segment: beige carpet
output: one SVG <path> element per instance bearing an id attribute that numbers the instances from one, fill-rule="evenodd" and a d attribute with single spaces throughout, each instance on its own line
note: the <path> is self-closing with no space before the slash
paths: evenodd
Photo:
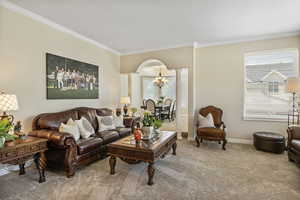
<path id="1" fill-rule="evenodd" d="M 178 144 L 178 156 L 169 155 L 156 163 L 156 173 L 154 177 L 154 186 L 147 186 L 147 164 L 129 165 L 117 159 L 116 172 L 113 176 L 109 174 L 109 167 L 107 159 L 95 163 L 81 169 L 77 173 L 73 178 L 67 179 L 62 172 L 55 172 L 47 171 L 47 182 L 42 184 L 37 183 L 37 172 L 32 168 L 28 168 L 26 175 L 20 176 L 15 172 L 0 177 L 0 199 L 27 200 L 49 199 L 54 200 L 68 199 L 83 200 L 127 199 L 134 200 L 161 200 L 165 199 L 176 200 L 190 199 L 217 200 L 227 199 L 234 200 L 264 200 L 268 199 L 277 200 L 300 200 L 300 169 L 292 163 L 288 162 L 286 155 L 279 155 L 257 151 L 250 145 L 232 144 L 228 144 L 227 151 L 223 151 L 219 145 L 214 143 L 208 143 L 202 144 L 200 148 L 196 148 L 194 143 L 190 143 L 186 141 L 180 141 Z"/>

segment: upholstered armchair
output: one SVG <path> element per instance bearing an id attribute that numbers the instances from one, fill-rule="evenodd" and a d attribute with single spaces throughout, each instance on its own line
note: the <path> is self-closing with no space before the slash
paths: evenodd
<path id="1" fill-rule="evenodd" d="M 289 127 L 287 130 L 288 136 L 287 149 L 288 153 L 288 157 L 290 161 L 295 162 L 299 165 L 300 165 L 300 127 Z"/>
<path id="2" fill-rule="evenodd" d="M 227 142 L 226 138 L 226 134 L 225 130 L 226 126 L 222 120 L 223 111 L 219 108 L 212 106 L 208 106 L 199 110 L 199 114 L 200 114 L 205 117 L 206 117 L 210 112 L 213 117 L 214 125 L 216 127 L 203 127 L 199 128 L 199 124 L 197 122 L 197 133 L 196 137 L 197 147 L 200 147 L 200 142 L 202 143 L 204 139 L 205 140 L 218 141 L 220 145 L 222 140 L 223 141 L 223 145 L 222 146 L 223 150 L 227 150 L 226 149 L 225 147 Z"/>

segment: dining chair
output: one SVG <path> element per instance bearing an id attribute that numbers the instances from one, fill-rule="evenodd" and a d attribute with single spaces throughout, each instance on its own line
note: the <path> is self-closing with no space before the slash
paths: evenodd
<path id="1" fill-rule="evenodd" d="M 171 106 L 173 100 L 171 98 L 167 98 L 164 102 L 165 105 L 170 106 Z"/>
<path id="2" fill-rule="evenodd" d="M 146 106 L 146 99 L 143 99 L 142 102 L 142 106 Z"/>
<path id="3" fill-rule="evenodd" d="M 174 121 L 176 117 L 176 100 L 174 100 L 172 105 L 171 116 L 170 116 L 172 121 Z"/>
<path id="4" fill-rule="evenodd" d="M 173 103 L 172 105 L 173 101 L 172 103 L 173 100 L 171 99 L 167 99 L 165 102 L 165 106 L 167 106 L 166 109 L 161 112 L 161 117 L 164 121 L 164 119 L 168 119 L 170 123 L 172 119 L 172 115 Z"/>
<path id="5" fill-rule="evenodd" d="M 150 112 L 151 112 L 152 115 L 157 118 L 159 113 L 157 113 L 156 108 L 155 101 L 151 99 L 147 99 L 145 105 L 146 103 L 146 110 Z"/>

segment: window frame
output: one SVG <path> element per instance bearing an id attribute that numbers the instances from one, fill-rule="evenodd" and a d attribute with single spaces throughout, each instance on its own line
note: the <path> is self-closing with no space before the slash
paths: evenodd
<path id="1" fill-rule="evenodd" d="M 243 91 L 243 108 L 242 119 L 246 121 L 260 121 L 279 122 L 287 122 L 288 118 L 287 114 L 285 119 L 281 118 L 267 117 L 269 116 L 261 117 L 255 117 L 247 116 L 246 113 L 246 106 L 247 80 L 246 61 L 246 57 L 248 56 L 261 55 L 279 52 L 286 51 L 290 51 L 294 53 L 296 58 L 295 61 L 296 73 L 299 78 L 299 48 L 295 48 L 297 47 L 293 48 L 285 48 L 277 49 L 265 50 L 257 51 L 247 52 L 243 54 L 243 64 L 244 66 L 243 71 L 244 69 L 243 78 L 244 79 L 243 82 L 244 86 Z"/>

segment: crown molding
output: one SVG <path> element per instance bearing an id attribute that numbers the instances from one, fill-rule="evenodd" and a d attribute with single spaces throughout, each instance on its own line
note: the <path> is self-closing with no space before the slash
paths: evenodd
<path id="1" fill-rule="evenodd" d="M 147 53 L 149 52 L 158 51 L 172 49 L 186 47 L 193 47 L 193 43 L 188 43 L 184 44 L 171 46 L 167 46 L 153 49 L 145 49 L 133 51 L 130 51 L 125 53 L 121 53 L 121 56 L 123 56 L 137 54 Z"/>
<path id="2" fill-rule="evenodd" d="M 203 43 L 195 42 L 196 45 L 193 46 L 196 48 L 202 48 L 206 47 L 219 46 L 231 44 L 234 44 L 246 42 L 251 42 L 265 40 L 281 38 L 288 37 L 296 36 L 300 36 L 300 31 L 296 32 L 294 32 L 279 34 L 266 35 L 262 36 L 255 37 L 243 39 L 237 40 L 233 40 L 221 42 L 209 43 Z"/>
<path id="3" fill-rule="evenodd" d="M 109 51 L 115 54 L 120 55 L 120 52 L 119 52 L 100 43 L 81 34 L 77 32 L 63 26 L 52 21 L 33 12 L 19 6 L 7 0 L 0 0 L 0 6 L 2 6 L 14 12 L 21 14 L 30 18 L 36 21 L 40 22 L 49 26 L 60 31 L 71 35 L 77 38 L 87 42 L 105 50 Z"/>

